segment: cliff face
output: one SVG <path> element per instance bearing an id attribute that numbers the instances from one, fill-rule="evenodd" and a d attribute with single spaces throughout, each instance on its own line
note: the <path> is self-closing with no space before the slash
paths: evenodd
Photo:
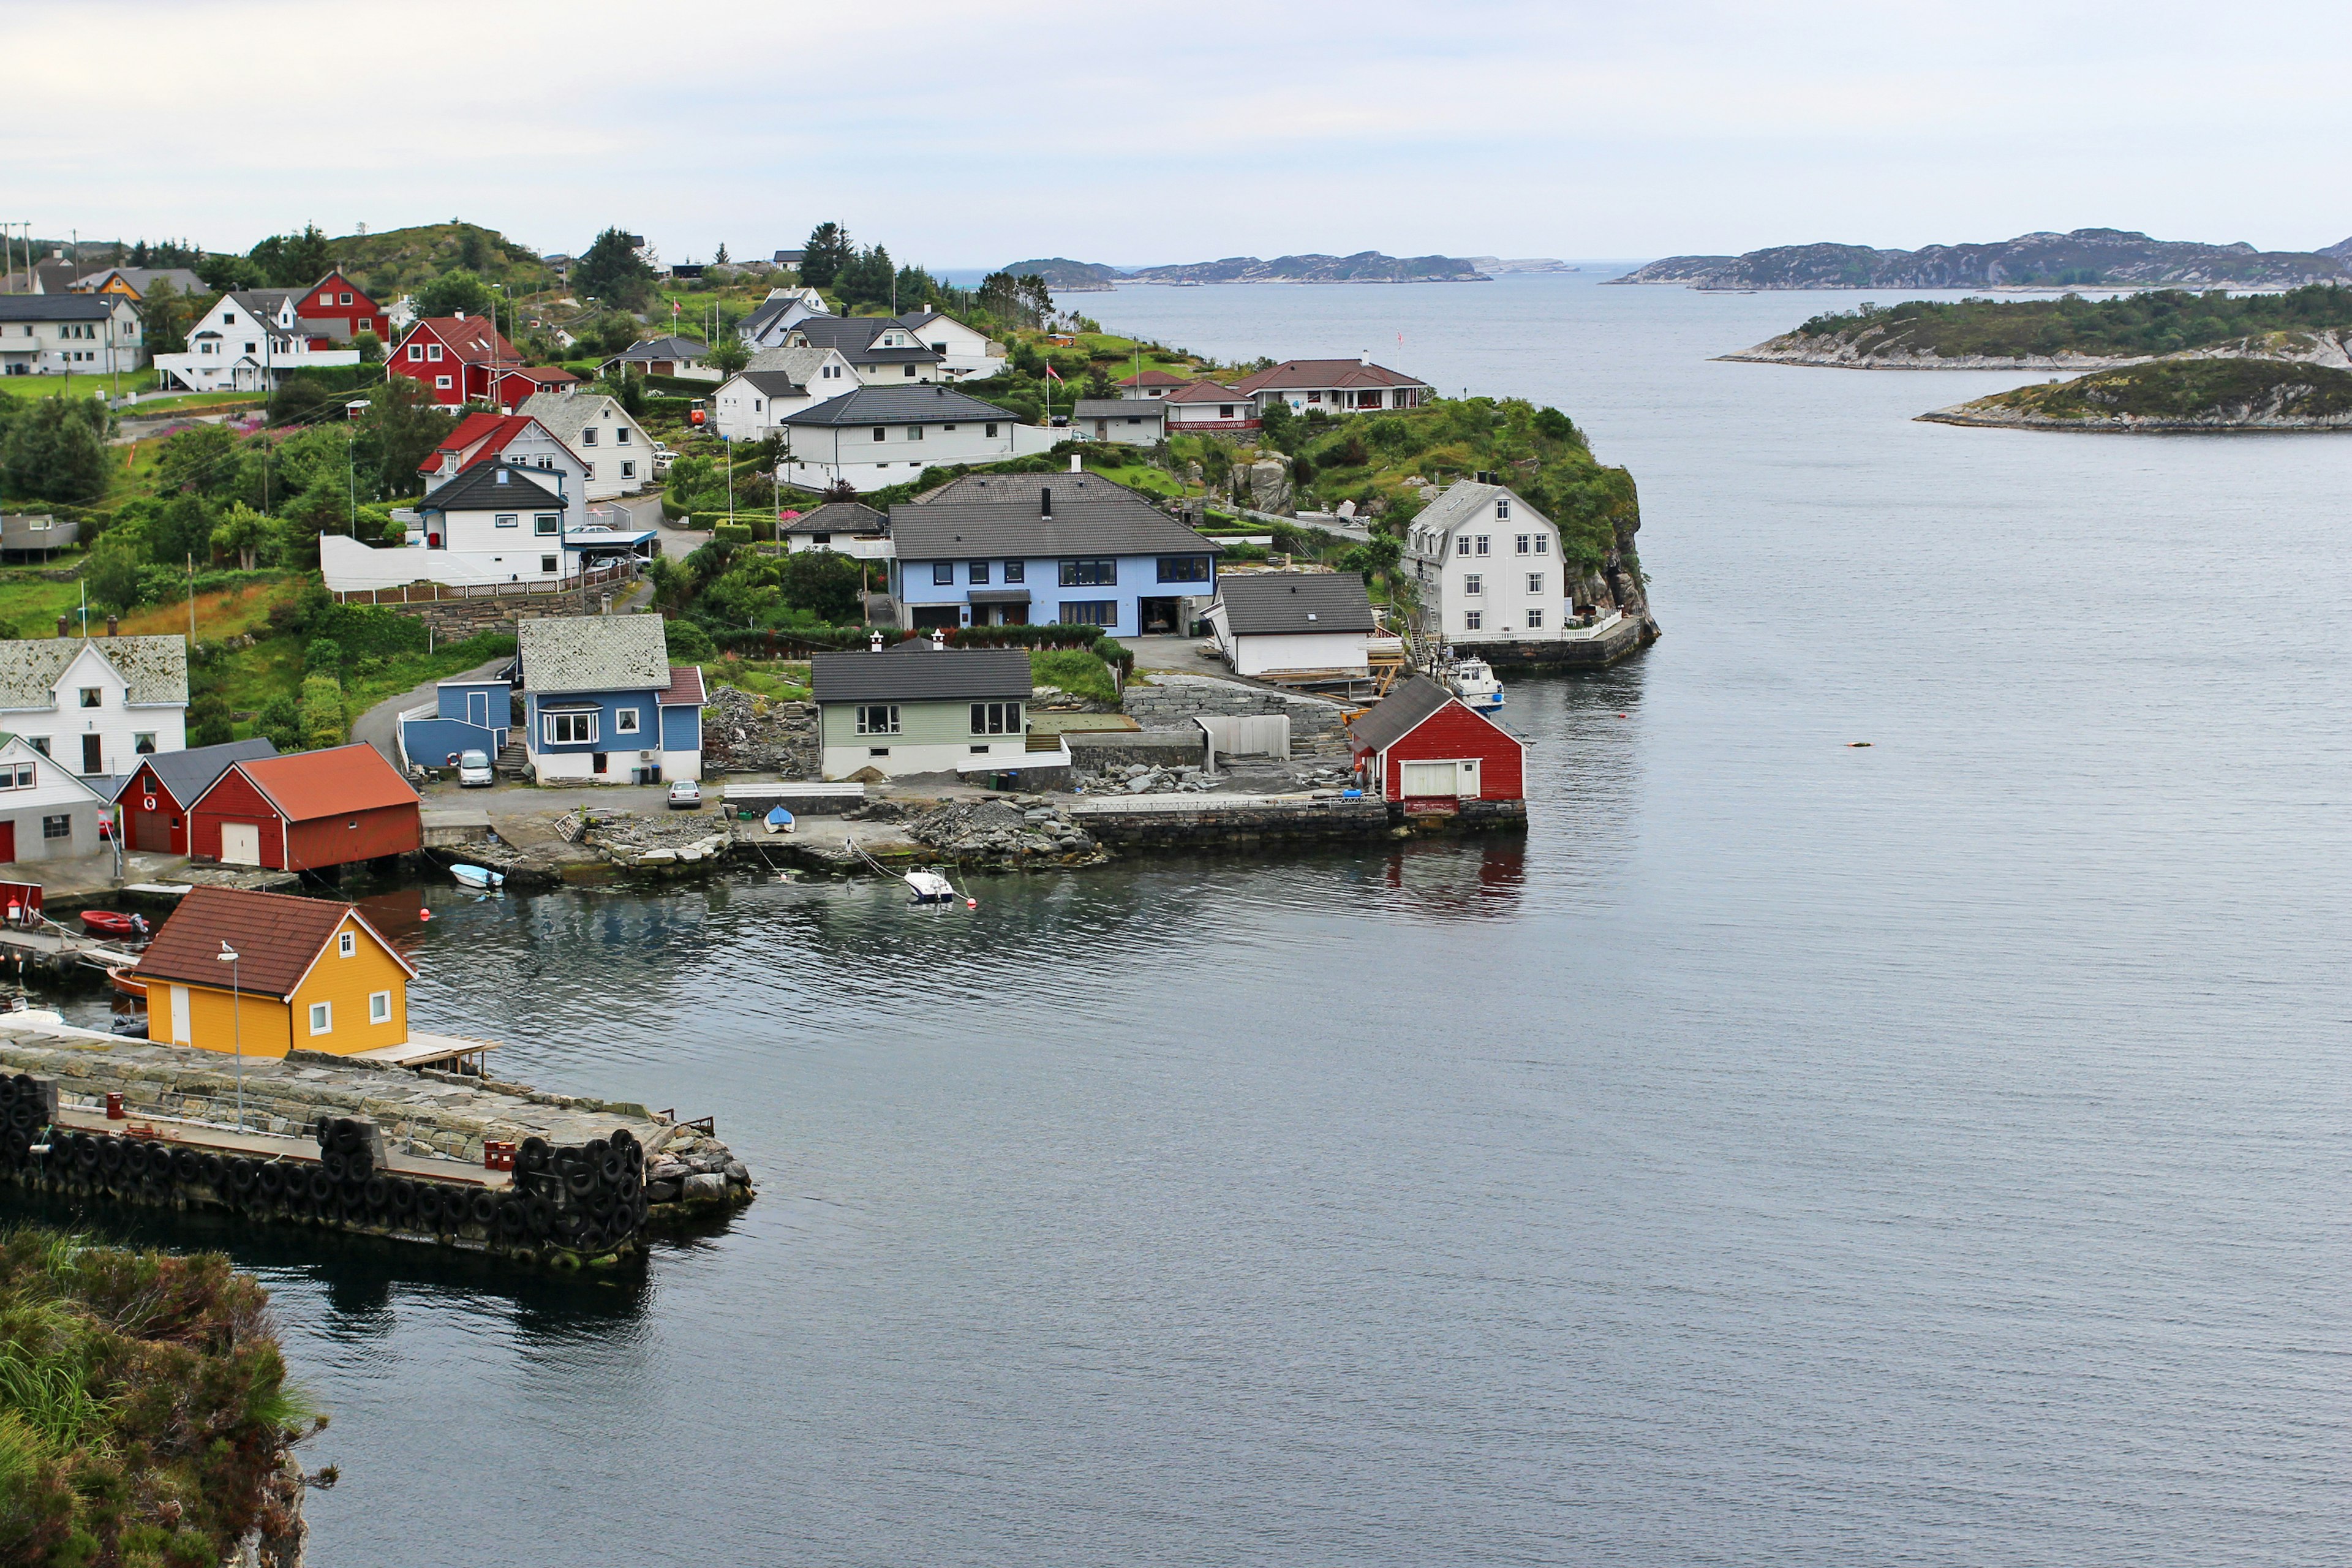
<path id="1" fill-rule="evenodd" d="M 1663 258 L 1612 281 L 1617 283 L 1673 283 L 1708 289 L 1771 289 L 2143 286 L 2217 287 L 2286 287 L 2352 278 L 2352 262 L 2331 253 L 2261 252 L 2243 243 L 2224 245 L 2158 241 L 2135 231 L 2081 229 L 2065 234 L 2034 233 L 1999 242 L 1929 247 L 1912 251 L 1828 243 L 1768 248 L 1736 257 L 1688 256 Z"/>

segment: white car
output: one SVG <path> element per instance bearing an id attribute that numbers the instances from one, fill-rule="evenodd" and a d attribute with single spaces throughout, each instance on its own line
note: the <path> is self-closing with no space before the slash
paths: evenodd
<path id="1" fill-rule="evenodd" d="M 484 751 L 469 750 L 459 754 L 457 765 L 457 781 L 461 788 L 491 787 L 496 782 L 490 757 Z"/>
<path id="2" fill-rule="evenodd" d="M 670 809 L 698 810 L 702 803 L 698 784 L 691 780 L 677 780 L 669 784 L 667 804 Z"/>

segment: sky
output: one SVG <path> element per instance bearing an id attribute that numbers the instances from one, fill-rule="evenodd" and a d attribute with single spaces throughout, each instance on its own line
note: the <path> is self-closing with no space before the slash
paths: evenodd
<path id="1" fill-rule="evenodd" d="M 1643 258 L 1829 239 L 1899 247 L 2103 225 L 2173 237 L 2305 250 L 2352 236 L 2352 203 L 2342 179 L 2352 5 L 2281 0 L 2237 21 L 2225 5 L 1982 1 L 1964 8 L 1822 0 L 1591 0 L 1105 5 L 699 0 L 693 6 L 583 1 L 0 0 L 0 58 L 13 62 L 0 141 L 0 215 L 47 236 L 185 237 L 225 250 L 313 221 L 334 235 L 464 217 L 547 251 L 576 251 L 607 225 L 645 234 L 670 263 L 795 247 L 821 219 L 937 270 L 1057 255 L 1128 265 L 1308 251 Z"/>

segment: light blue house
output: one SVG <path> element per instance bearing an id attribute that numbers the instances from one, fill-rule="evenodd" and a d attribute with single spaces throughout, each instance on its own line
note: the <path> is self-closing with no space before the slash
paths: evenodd
<path id="1" fill-rule="evenodd" d="M 657 613 L 524 620 L 517 626 L 525 702 L 524 745 L 539 783 L 648 783 L 700 778 L 700 712 L 705 698 L 701 671 L 694 666 L 670 667 L 667 652 L 666 622 Z"/>
<path id="2" fill-rule="evenodd" d="M 503 675 L 444 680 L 437 684 L 435 703 L 402 713 L 400 720 L 401 743 L 408 764 L 427 767 L 447 766 L 467 751 L 481 751 L 494 760 L 512 736 L 510 684 Z"/>
<path id="3" fill-rule="evenodd" d="M 922 500 L 893 507 L 889 521 L 895 557 L 890 563 L 890 592 L 911 627 L 1050 623 L 1097 626 L 1118 634 L 1186 631 L 1216 595 L 1216 544 L 1171 518 L 1140 495 L 1093 474 L 965 475 Z"/>

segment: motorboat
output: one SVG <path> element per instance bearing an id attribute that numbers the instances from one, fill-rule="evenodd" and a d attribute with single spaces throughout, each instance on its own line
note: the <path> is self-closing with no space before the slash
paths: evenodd
<path id="1" fill-rule="evenodd" d="M 89 910 L 80 912 L 79 919 L 83 931 L 89 935 L 117 939 L 141 940 L 148 934 L 148 922 L 140 915 L 109 910 Z"/>
<path id="2" fill-rule="evenodd" d="M 1497 711 L 1505 705 L 1506 697 L 1503 686 L 1486 661 L 1475 658 L 1456 660 L 1447 668 L 1444 683 L 1471 710 L 1484 713 Z"/>
<path id="3" fill-rule="evenodd" d="M 797 829 L 794 816 L 783 806 L 778 805 L 768 813 L 764 820 L 766 830 L 771 833 L 792 834 Z"/>
<path id="4" fill-rule="evenodd" d="M 470 864 L 456 864 L 449 868 L 453 879 L 465 887 L 479 889 L 500 888 L 507 878 L 501 873 Z"/>

